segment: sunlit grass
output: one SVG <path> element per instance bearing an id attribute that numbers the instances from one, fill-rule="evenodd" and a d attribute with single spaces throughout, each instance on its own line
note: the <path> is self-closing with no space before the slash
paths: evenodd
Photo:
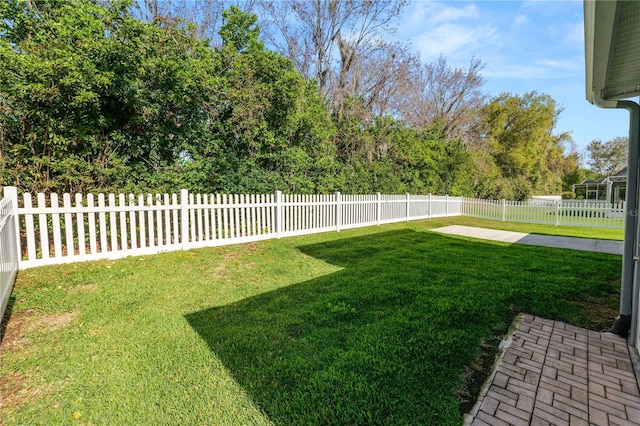
<path id="1" fill-rule="evenodd" d="M 615 315 L 621 256 L 451 238 L 427 231 L 431 228 L 453 224 L 484 226 L 503 223 L 459 218 L 406 223 L 257 243 L 20 271 L 14 291 L 11 320 L 2 344 L 0 371 L 0 417 L 5 424 L 204 424 L 226 425 L 301 424 L 461 424 L 463 407 L 475 399 L 474 386 L 482 377 L 478 373 L 487 344 L 503 334 L 515 314 L 523 311 L 599 330 Z M 510 228 L 522 232 L 524 224 Z"/>

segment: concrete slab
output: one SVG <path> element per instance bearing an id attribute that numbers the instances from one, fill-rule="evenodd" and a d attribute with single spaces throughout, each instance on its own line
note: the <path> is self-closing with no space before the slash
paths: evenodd
<path id="1" fill-rule="evenodd" d="M 582 251 L 597 252 L 622 255 L 623 241 L 602 240 L 594 239 L 569 237 L 532 234 L 456 225 L 433 229 L 432 231 L 452 235 L 464 236 L 468 237 L 515 244 L 521 244 L 548 247 L 570 249 Z"/>

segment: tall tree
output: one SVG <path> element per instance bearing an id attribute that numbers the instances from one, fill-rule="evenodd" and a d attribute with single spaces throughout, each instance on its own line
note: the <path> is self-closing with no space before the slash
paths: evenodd
<path id="1" fill-rule="evenodd" d="M 628 153 L 628 146 L 629 142 L 628 137 L 617 137 L 604 143 L 600 140 L 594 140 L 588 144 L 587 149 L 590 158 L 588 163 L 592 171 L 601 177 L 610 176 L 618 172 L 627 165 Z"/>
<path id="2" fill-rule="evenodd" d="M 439 123 L 446 140 L 457 139 L 465 141 L 470 138 L 469 129 L 479 110 L 485 102 L 485 97 L 480 90 L 485 81 L 480 73 L 485 65 L 477 58 L 472 58 L 468 68 L 455 68 L 448 64 L 445 57 L 441 56 L 438 60 L 432 63 L 428 63 L 416 69 L 411 83 L 407 85 L 400 112 L 407 122 L 411 125 L 417 127 Z"/>
<path id="3" fill-rule="evenodd" d="M 482 108 L 481 113 L 485 126 L 484 143 L 491 154 L 500 176 L 507 180 L 500 190 L 501 194 L 491 194 L 511 199 L 524 199 L 533 193 L 560 193 L 565 164 L 564 144 L 571 139 L 567 133 L 553 134 L 561 110 L 550 96 L 533 92 L 520 96 L 507 93 L 499 95 Z"/>
<path id="4" fill-rule="evenodd" d="M 222 24 L 222 14 L 227 5 L 234 5 L 249 13 L 254 8 L 254 0 L 237 1 L 221 0 L 140 0 L 132 3 L 134 11 L 134 16 L 151 23 L 161 26 L 165 24 L 177 25 L 195 35 L 202 40 L 209 40 L 212 46 L 218 46 L 222 43 L 219 31 Z"/>
<path id="5" fill-rule="evenodd" d="M 350 1 L 328 0 L 290 0 L 278 2 L 264 1 L 259 3 L 264 15 L 267 40 L 279 51 L 292 60 L 297 69 L 307 80 L 316 79 L 322 92 L 335 104 L 335 109 L 341 111 L 345 101 L 349 97 L 361 95 L 362 83 L 361 76 L 365 69 L 360 62 L 377 50 L 384 49 L 385 43 L 379 41 L 385 39 L 395 30 L 393 19 L 398 16 L 407 4 L 407 0 L 358 0 Z"/>

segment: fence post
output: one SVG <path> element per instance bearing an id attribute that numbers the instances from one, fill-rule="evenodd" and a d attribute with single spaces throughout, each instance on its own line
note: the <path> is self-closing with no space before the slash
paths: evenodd
<path id="1" fill-rule="evenodd" d="M 336 197 L 336 231 L 340 231 L 341 230 L 342 222 L 342 195 L 339 191 L 335 193 Z"/>
<path id="2" fill-rule="evenodd" d="M 409 221 L 410 219 L 410 194 L 408 193 L 406 193 L 406 221 Z"/>
<path id="3" fill-rule="evenodd" d="M 283 213 L 282 196 L 282 192 L 278 190 L 275 194 L 276 206 L 276 212 L 275 216 L 276 224 L 276 236 L 280 240 L 283 229 Z"/>
<path id="4" fill-rule="evenodd" d="M 449 217 L 449 198 L 448 194 L 445 194 L 445 217 Z"/>
<path id="5" fill-rule="evenodd" d="M 506 221 L 506 200 L 504 199 L 502 199 L 502 220 L 503 222 Z"/>
<path id="6" fill-rule="evenodd" d="M 190 239 L 189 236 L 189 211 L 188 190 L 184 189 L 180 189 L 180 210 L 181 224 L 180 222 L 181 230 L 181 236 L 182 250 L 187 250 Z"/>
<path id="7" fill-rule="evenodd" d="M 557 201 L 556 199 L 555 204 L 555 226 L 559 226 L 559 221 L 560 205 L 560 201 Z"/>
<path id="8" fill-rule="evenodd" d="M 377 220 L 376 220 L 378 227 L 381 223 L 381 193 L 379 192 L 378 191 L 376 195 L 377 199 L 377 214 L 376 212 Z"/>
<path id="9" fill-rule="evenodd" d="M 18 267 L 18 269 L 22 269 L 22 258 L 20 228 L 20 223 L 18 213 L 18 196 L 17 187 L 13 186 L 8 186 L 3 188 L 3 194 L 4 198 L 11 200 L 11 212 L 10 214 L 13 218 L 13 229 L 15 245 L 15 253 L 14 253 Z"/>

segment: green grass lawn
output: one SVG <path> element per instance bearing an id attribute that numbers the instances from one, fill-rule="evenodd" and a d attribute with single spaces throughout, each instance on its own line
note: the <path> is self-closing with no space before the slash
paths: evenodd
<path id="1" fill-rule="evenodd" d="M 113 424 L 310 425 L 327 424 L 460 425 L 491 363 L 498 342 L 518 312 L 526 312 L 598 330 L 609 326 L 617 310 L 621 256 L 489 242 L 429 233 L 429 228 L 455 224 L 479 226 L 511 225 L 467 218 L 455 218 L 405 223 L 247 244 L 20 271 L 14 291 L 11 316 L 0 350 L 0 417 L 5 424 Z M 527 225 L 518 224 L 512 229 L 522 231 Z"/>

